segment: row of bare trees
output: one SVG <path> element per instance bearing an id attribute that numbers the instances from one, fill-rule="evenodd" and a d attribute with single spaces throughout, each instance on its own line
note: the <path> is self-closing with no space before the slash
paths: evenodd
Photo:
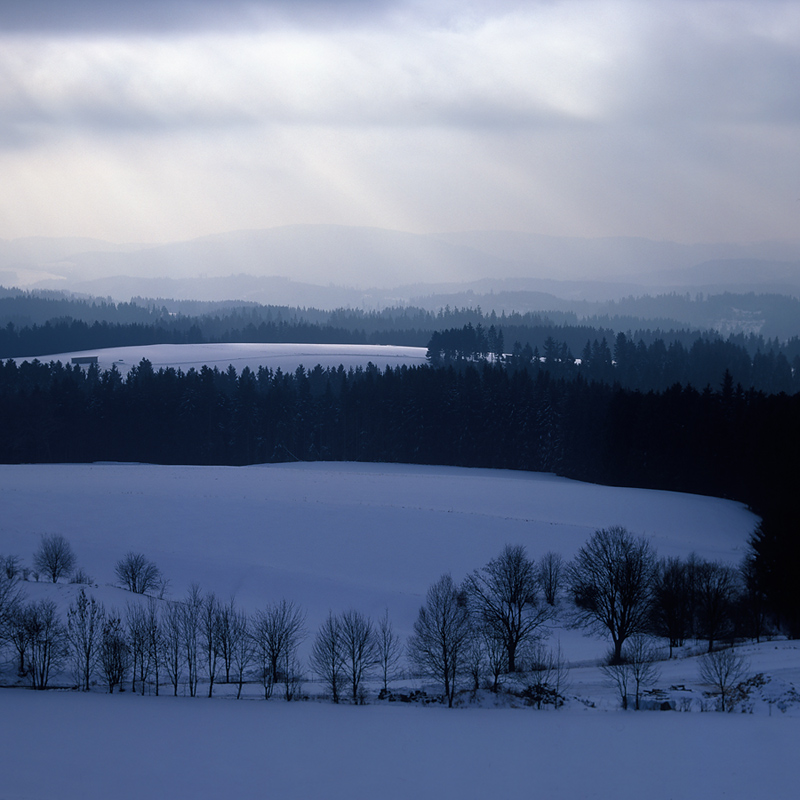
<path id="1" fill-rule="evenodd" d="M 69 540 L 61 534 L 46 534 L 41 537 L 39 546 L 33 554 L 32 563 L 34 569 L 24 568 L 18 556 L 11 556 L 3 558 L 3 567 L 14 576 L 21 576 L 26 580 L 31 577 L 38 581 L 41 576 L 54 584 L 62 578 L 70 577 L 72 583 L 87 583 L 91 582 L 82 570 L 77 568 L 77 559 Z M 168 582 L 164 577 L 156 564 L 141 553 L 130 551 L 116 562 L 114 573 L 121 587 L 138 594 L 158 593 L 162 598 L 168 588 Z"/>
<path id="2" fill-rule="evenodd" d="M 571 624 L 610 639 L 612 647 L 608 657 L 608 677 L 620 687 L 632 683 L 637 707 L 641 688 L 653 679 L 656 653 L 651 637 L 662 637 L 669 642 L 669 655 L 691 637 L 707 640 L 709 655 L 720 641 L 740 636 L 760 637 L 765 630 L 764 599 L 753 579 L 750 560 L 739 569 L 696 557 L 659 559 L 649 541 L 619 526 L 598 530 L 569 563 L 555 553 L 546 553 L 536 566 L 521 546 L 506 546 L 500 555 L 457 585 L 448 573 L 429 589 L 408 644 L 408 657 L 418 671 L 440 682 L 449 705 L 453 703 L 459 680 L 471 678 L 476 689 L 480 678 L 488 676 L 495 691 L 501 675 L 513 673 L 537 674 L 537 665 L 550 664 L 548 681 L 533 680 L 527 690 L 538 696 L 552 696 L 552 683 L 563 686 L 563 661 L 558 654 L 544 652 L 539 641 L 563 593 L 570 601 L 563 613 Z"/>
<path id="3" fill-rule="evenodd" d="M 99 679 L 111 693 L 129 680 L 131 691 L 157 694 L 164 683 L 177 695 L 181 689 L 195 697 L 201 677 L 207 682 L 209 698 L 220 681 L 237 686 L 237 698 L 250 674 L 257 675 L 268 698 L 276 685 L 283 684 L 286 699 L 294 698 L 301 675 L 296 652 L 305 635 L 304 613 L 291 602 L 283 600 L 247 616 L 232 599 L 223 603 L 211 592 L 203 594 L 197 585 L 192 585 L 182 601 L 164 601 L 149 597 L 127 603 L 126 610 L 107 609 L 81 587 L 63 622 L 53 601 L 48 599 L 24 604 L 15 581 L 4 575 L 0 583 L 0 641 L 11 647 L 19 677 L 27 676 L 33 688 L 46 689 L 52 676 L 70 667 L 77 687 L 86 691 Z"/>
<path id="4" fill-rule="evenodd" d="M 322 682 L 334 703 L 338 703 L 345 691 L 353 704 L 363 704 L 366 694 L 365 681 L 379 673 L 382 683 L 381 695 L 386 696 L 390 680 L 394 677 L 402 655 L 401 639 L 394 631 L 387 610 L 376 624 L 361 612 L 351 609 L 337 615 L 330 612 L 315 636 L 310 657 L 310 667 Z"/>
<path id="5" fill-rule="evenodd" d="M 267 699 L 272 696 L 275 686 L 282 684 L 286 700 L 294 699 L 302 676 L 296 652 L 305 635 L 305 614 L 291 602 L 282 600 L 250 615 L 237 607 L 234 598 L 224 603 L 213 592 L 203 593 L 195 583 L 182 601 L 155 602 L 151 597 L 146 604 L 129 605 L 126 617 L 130 655 L 132 689 L 158 691 L 160 668 L 176 697 L 182 685 L 190 696 L 196 696 L 201 676 L 206 683 L 209 697 L 213 696 L 215 685 L 221 683 L 237 685 L 237 699 L 250 675 L 257 675 Z"/>
<path id="6" fill-rule="evenodd" d="M 383 697 L 388 693 L 388 685 L 404 653 L 415 672 L 439 683 L 448 705 L 452 706 L 461 681 L 469 675 L 474 692 L 489 677 L 493 689 L 497 690 L 501 675 L 521 669 L 520 659 L 526 662 L 524 669 L 538 676 L 534 682 L 540 705 L 546 694 L 544 684 L 564 687 L 565 663 L 559 652 L 556 656 L 535 646 L 544 626 L 554 615 L 563 560 L 555 554 L 546 554 L 538 569 L 521 546 L 507 546 L 500 555 L 458 585 L 448 573 L 429 588 L 405 649 L 394 631 L 387 611 L 376 624 L 356 610 L 350 610 L 338 615 L 331 612 L 320 627 L 313 642 L 310 665 L 336 704 L 346 691 L 352 703 L 364 702 L 366 677 L 381 676 Z M 550 697 L 557 699 L 560 693 L 551 691 Z"/>
<path id="7" fill-rule="evenodd" d="M 548 553 L 537 567 L 521 545 L 507 545 L 498 556 L 457 584 L 450 574 L 445 574 L 428 589 L 425 603 L 420 609 L 407 649 L 409 660 L 419 673 L 439 682 L 442 686 L 447 704 L 452 706 L 461 681 L 469 680 L 473 692 L 488 680 L 490 688 L 497 692 L 501 676 L 510 673 L 524 673 L 532 678 L 526 691 L 540 706 L 546 696 L 557 706 L 565 684 L 566 666 L 559 649 L 555 652 L 545 650 L 539 643 L 546 626 L 554 616 L 564 561 L 556 554 Z"/>
<path id="8" fill-rule="evenodd" d="M 26 580 L 32 577 L 37 582 L 40 578 L 56 584 L 60 578 L 76 574 L 80 579 L 82 572 L 76 569 L 77 561 L 75 554 L 68 540 L 62 534 L 46 534 L 41 537 L 40 543 L 32 558 L 32 567 L 25 566 L 19 557 L 15 555 L 0 557 L 0 567 L 10 580 L 14 580 L 20 578 Z"/>
<path id="9" fill-rule="evenodd" d="M 723 563 L 707 561 L 694 554 L 685 559 L 675 557 L 658 559 L 655 550 L 645 538 L 632 535 L 622 527 L 597 530 L 568 566 L 566 574 L 568 587 L 575 609 L 575 620 L 588 629 L 610 637 L 613 648 L 610 661 L 621 661 L 625 641 L 635 634 L 649 634 L 664 638 L 669 642 L 670 653 L 690 638 L 707 640 L 709 653 L 719 641 L 740 637 L 760 638 L 766 630 L 765 602 L 752 573 L 752 561 L 746 560 L 739 570 Z"/>
<path id="10" fill-rule="evenodd" d="M 367 681 L 380 677 L 384 696 L 404 655 L 415 672 L 439 683 L 449 706 L 466 681 L 475 692 L 482 684 L 497 691 L 504 675 L 527 675 L 529 696 L 557 703 L 565 678 L 564 658 L 540 645 L 548 625 L 565 595 L 571 600 L 563 611 L 575 624 L 611 639 L 610 667 L 648 660 L 636 657 L 642 634 L 666 638 L 671 650 L 691 636 L 707 639 L 710 653 L 721 638 L 732 637 L 747 619 L 757 636 L 763 629 L 756 599 L 748 593 L 747 572 L 695 557 L 659 559 L 649 542 L 618 526 L 597 531 L 569 563 L 555 553 L 547 553 L 536 564 L 521 545 L 507 545 L 501 553 L 458 585 L 448 573 L 430 587 L 405 647 L 394 631 L 387 611 L 377 623 L 353 608 L 338 615 L 330 612 L 313 639 L 308 666 L 334 701 L 364 702 Z M 98 676 L 111 692 L 128 679 L 132 691 L 158 693 L 161 684 L 196 696 L 201 678 L 212 697 L 216 683 L 236 684 L 238 697 L 246 680 L 258 678 L 268 699 L 280 685 L 287 700 L 296 697 L 303 673 L 297 650 L 307 635 L 304 612 L 285 599 L 248 616 L 232 599 L 226 602 L 192 584 L 183 600 L 170 601 L 148 597 L 130 602 L 124 612 L 106 610 L 82 589 L 62 625 L 51 600 L 22 605 L 13 576 L 16 563 L 8 559 L 0 589 L 3 639 L 16 651 L 18 669 L 37 689 L 46 687 L 51 674 L 70 660 L 77 685 L 86 690 Z M 117 577 L 131 592 L 142 593 L 160 586 L 160 571 L 144 557 L 130 552 L 117 564 Z"/>

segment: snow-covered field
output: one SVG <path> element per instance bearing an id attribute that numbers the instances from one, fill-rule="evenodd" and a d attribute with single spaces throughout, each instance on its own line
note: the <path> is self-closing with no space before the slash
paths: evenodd
<path id="1" fill-rule="evenodd" d="M 752 673 L 765 672 L 771 679 L 748 714 L 623 712 L 595 666 L 608 643 L 559 627 L 551 632 L 572 664 L 570 702 L 565 709 L 457 708 L 379 704 L 359 708 L 260 700 L 254 687 L 246 700 L 204 699 L 0 690 L 0 798 L 211 797 L 345 798 L 542 796 L 548 798 L 795 797 L 800 723 L 796 705 L 785 713 L 769 701 L 800 685 L 800 643 L 781 641 L 741 646 Z M 28 565 L 43 533 L 61 533 L 71 541 L 81 566 L 93 577 L 92 593 L 107 605 L 123 609 L 132 596 L 113 585 L 113 564 L 130 549 L 148 555 L 171 581 L 171 597 L 181 597 L 193 581 L 250 611 L 285 597 L 305 608 L 311 634 L 328 612 L 354 608 L 376 619 L 386 607 L 400 636 L 407 636 L 428 586 L 449 570 L 457 581 L 498 554 L 505 544 L 523 544 L 535 559 L 551 549 L 569 559 L 597 528 L 620 524 L 648 538 L 661 555 L 697 555 L 737 565 L 757 519 L 739 504 L 693 495 L 595 486 L 541 474 L 396 465 L 318 463 L 227 468 L 132 465 L 0 465 L 0 554 L 18 554 Z M 660 689 L 684 685 L 698 708 L 703 704 L 697 662 L 688 655 L 661 665 Z M 80 588 L 69 584 L 25 583 L 28 598 L 53 597 L 65 609 Z"/>
<path id="2" fill-rule="evenodd" d="M 387 607 L 401 633 L 408 634 L 428 586 L 448 571 L 458 580 L 499 554 L 505 544 L 523 544 L 534 559 L 553 549 L 569 559 L 597 528 L 620 525 L 649 539 L 661 555 L 685 555 L 693 551 L 705 558 L 739 563 L 757 519 L 740 504 L 695 495 L 595 486 L 546 474 L 406 465 L 332 464 L 322 462 L 238 467 L 180 467 L 141 465 L 0 465 L 0 553 L 16 553 L 29 562 L 42 534 L 61 533 L 72 542 L 80 563 L 105 592 L 112 592 L 114 563 L 130 550 L 146 554 L 171 581 L 172 596 L 181 597 L 193 581 L 225 598 L 235 594 L 238 603 L 249 610 L 285 597 L 307 607 L 310 627 L 316 627 L 328 613 L 353 607 L 376 617 Z M 76 589 L 61 583 L 52 590 L 67 596 Z"/>
<path id="3" fill-rule="evenodd" d="M 144 359 L 150 360 L 154 369 L 171 367 L 185 372 L 192 368 L 199 369 L 204 365 L 225 371 L 232 364 L 239 374 L 246 366 L 255 372 L 261 366 L 285 372 L 294 372 L 299 365 L 309 370 L 319 365 L 336 369 L 341 365 L 346 369 L 364 367 L 371 363 L 382 370 L 387 367 L 414 366 L 425 364 L 426 348 L 381 345 L 228 343 L 224 344 L 155 345 L 100 349 L 40 356 L 39 360 L 44 362 L 59 361 L 63 364 L 70 364 L 72 358 L 96 356 L 100 370 L 110 369 L 114 365 L 124 375 Z"/>

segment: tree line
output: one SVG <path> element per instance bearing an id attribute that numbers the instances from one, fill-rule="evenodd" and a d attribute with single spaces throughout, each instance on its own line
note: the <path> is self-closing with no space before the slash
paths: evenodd
<path id="1" fill-rule="evenodd" d="M 559 648 L 549 649 L 541 643 L 555 614 L 612 641 L 604 669 L 611 680 L 624 688 L 620 699 L 626 708 L 628 682 L 635 683 L 637 709 L 641 687 L 656 678 L 653 662 L 661 657 L 651 642 L 668 640 L 669 656 L 690 637 L 707 640 L 709 655 L 722 640 L 761 637 L 770 630 L 765 605 L 752 578 L 752 553 L 738 569 L 696 557 L 659 559 L 648 541 L 620 527 L 597 530 L 569 563 L 553 551 L 535 562 L 520 545 L 506 545 L 498 556 L 457 583 L 446 573 L 429 588 L 406 643 L 396 634 L 387 611 L 376 621 L 355 609 L 329 614 L 315 632 L 306 665 L 299 658 L 300 645 L 309 637 L 303 608 L 284 599 L 251 613 L 192 584 L 182 600 L 165 599 L 166 586 L 156 565 L 141 553 L 129 552 L 114 566 L 118 585 L 142 597 L 122 610 L 107 609 L 86 590 L 92 579 L 79 570 L 70 544 L 61 534 L 44 535 L 29 570 L 14 556 L 0 557 L 0 643 L 10 651 L 18 677 L 26 677 L 34 689 L 46 689 L 56 675 L 71 674 L 75 688 L 86 692 L 99 683 L 110 693 L 127 688 L 132 692 L 197 696 L 201 689 L 210 698 L 220 683 L 235 687 L 238 700 L 246 683 L 259 685 L 266 700 L 278 689 L 287 702 L 302 696 L 303 681 L 312 673 L 332 702 L 363 704 L 378 685 L 378 699 L 396 699 L 389 686 L 400 676 L 425 677 L 441 687 L 441 699 L 451 707 L 460 692 L 509 691 L 535 706 L 564 704 L 569 668 Z M 22 585 L 30 577 L 51 581 L 67 578 L 81 586 L 64 619 L 51 599 L 25 603 Z M 717 663 L 715 659 L 702 663 L 705 670 Z"/>
<path id="2" fill-rule="evenodd" d="M 491 362 L 436 369 L 420 367 L 338 369 L 317 367 L 287 373 L 267 368 L 180 370 L 154 367 L 145 359 L 124 377 L 114 368 L 107 371 L 57 363 L 17 362 L 0 362 L 0 458 L 4 463 L 47 462 L 136 461 L 172 464 L 246 464 L 291 460 L 374 461 L 549 471 L 592 482 L 703 493 L 761 506 L 763 498 L 792 483 L 793 453 L 797 452 L 799 395 L 772 395 L 734 385 L 730 374 L 721 374 L 717 389 L 676 384 L 661 392 L 642 392 L 576 377 L 554 378 L 549 369 L 515 370 Z"/>
<path id="3" fill-rule="evenodd" d="M 791 365 L 800 355 L 800 339 L 796 334 L 779 340 L 758 335 L 731 334 L 726 338 L 714 331 L 661 322 L 614 317 L 580 321 L 576 314 L 552 311 L 517 313 L 482 312 L 481 308 L 443 308 L 435 312 L 412 306 L 371 311 L 352 309 L 326 310 L 228 302 L 208 303 L 166 300 L 148 301 L 139 298 L 126 304 L 18 294 L 12 297 L 0 297 L 0 357 L 35 357 L 64 352 L 125 346 L 234 342 L 267 343 L 279 342 L 427 346 L 435 335 L 467 328 L 495 329 L 501 341 L 543 351 L 547 340 L 553 338 L 578 358 L 587 342 L 613 342 L 621 332 L 637 347 L 649 347 L 659 341 L 667 351 L 675 345 L 689 351 L 698 340 L 717 348 L 719 341 L 743 351 L 751 360 L 760 355 L 784 358 Z M 663 388 L 670 383 L 647 382 L 630 387 L 645 390 Z M 503 353 L 503 349 L 489 347 L 487 352 Z M 744 386 L 749 386 L 747 375 L 740 378 Z M 757 382 L 758 389 L 774 390 Z"/>
<path id="4" fill-rule="evenodd" d="M 435 366 L 461 365 L 466 363 L 505 362 L 512 370 L 524 370 L 534 374 L 543 370 L 558 378 L 575 379 L 579 374 L 586 380 L 619 385 L 639 391 L 663 391 L 676 384 L 703 387 L 716 384 L 721 376 L 727 373 L 734 385 L 762 390 L 769 394 L 800 392 L 800 355 L 795 355 L 791 364 L 779 347 L 771 346 L 764 352 L 758 349 L 752 357 L 745 346 L 720 338 L 697 338 L 687 348 L 679 339 L 668 343 L 659 337 L 646 344 L 643 339 L 636 340 L 620 332 L 610 342 L 605 336 L 587 340 L 576 356 L 567 342 L 548 335 L 541 348 L 515 341 L 510 353 L 504 354 L 504 332 L 491 324 L 487 330 L 480 324 L 434 332 L 428 342 L 426 356 L 429 363 Z"/>

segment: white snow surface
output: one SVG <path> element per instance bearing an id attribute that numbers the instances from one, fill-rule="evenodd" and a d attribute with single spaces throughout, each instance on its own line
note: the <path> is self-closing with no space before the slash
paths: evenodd
<path id="1" fill-rule="evenodd" d="M 216 699 L 135 695 L 0 688 L 0 800 L 167 797 L 214 798 L 481 798 L 510 796 L 562 798 L 788 798 L 797 797 L 796 761 L 800 737 L 800 642 L 778 641 L 739 646 L 753 673 L 765 673 L 765 681 L 736 714 L 698 713 L 712 704 L 698 678 L 697 648 L 692 642 L 674 660 L 660 664 L 658 688 L 674 699 L 685 696 L 694 713 L 620 711 L 618 699 L 595 666 L 609 644 L 575 630 L 553 627 L 551 643 L 559 642 L 572 665 L 568 706 L 558 711 L 497 707 L 493 694 L 485 694 L 476 708 L 376 703 L 363 707 L 259 699 L 259 686 L 247 687 L 244 700 L 234 701 L 229 687 L 219 686 Z M 696 495 L 595 486 L 544 474 L 403 465 L 315 463 L 236 467 L 176 467 L 127 464 L 0 466 L 0 554 L 18 554 L 28 565 L 43 533 L 61 533 L 71 541 L 80 565 L 94 578 L 89 593 L 122 611 L 133 596 L 114 585 L 113 564 L 129 550 L 143 552 L 171 581 L 171 597 L 181 598 L 192 581 L 251 612 L 283 597 L 294 601 L 306 611 L 311 635 L 327 613 L 353 607 L 376 618 L 387 608 L 399 635 L 407 637 L 428 586 L 448 570 L 457 581 L 498 554 L 505 544 L 523 544 L 534 559 L 551 549 L 569 559 L 597 528 L 620 524 L 649 539 L 661 555 L 697 555 L 737 565 L 757 519 L 740 504 Z M 53 597 L 65 611 L 80 586 L 25 582 L 27 598 Z M 400 690 L 420 684 L 401 678 Z"/>
<path id="2" fill-rule="evenodd" d="M 293 373 L 301 364 L 306 370 L 319 366 L 336 369 L 341 365 L 346 369 L 364 367 L 371 363 L 382 370 L 387 367 L 416 366 L 426 363 L 426 348 L 384 345 L 249 343 L 176 345 L 168 344 L 99 349 L 56 354 L 38 357 L 43 362 L 59 361 L 68 365 L 73 357 L 96 356 L 101 370 L 111 369 L 114 364 L 123 376 L 144 359 L 149 360 L 155 369 L 172 367 L 187 372 L 191 367 L 199 371 L 205 365 L 225 371 L 232 364 L 239 374 L 247 366 L 254 372 L 261 366 Z"/>

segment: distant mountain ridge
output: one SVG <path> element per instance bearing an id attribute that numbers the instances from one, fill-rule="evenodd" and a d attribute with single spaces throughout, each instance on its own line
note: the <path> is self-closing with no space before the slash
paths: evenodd
<path id="1" fill-rule="evenodd" d="M 0 285 L 71 290 L 127 301 L 132 295 L 254 300 L 258 302 L 327 305 L 403 302 L 428 294 L 466 291 L 466 284 L 482 285 L 482 291 L 539 291 L 575 300 L 606 300 L 630 294 L 691 288 L 696 291 L 757 291 L 800 295 L 800 242 L 727 243 L 690 245 L 622 237 L 588 239 L 546 236 L 506 231 L 418 234 L 383 229 L 324 225 L 297 225 L 259 230 L 237 231 L 160 245 L 114 244 L 91 239 L 59 239 L 35 238 L 0 241 Z M 336 300 L 324 303 L 320 296 L 327 293 Z"/>
<path id="2" fill-rule="evenodd" d="M 569 265 L 575 272 L 572 278 L 598 278 L 600 273 L 608 280 L 617 281 L 664 273 L 695 267 L 706 262 L 735 260 L 748 261 L 797 262 L 800 258 L 800 240 L 791 242 L 767 241 L 743 244 L 725 243 L 680 244 L 675 242 L 651 240 L 639 237 L 609 237 L 593 238 L 559 237 L 504 231 L 474 231 L 468 232 L 436 235 L 442 240 L 461 245 L 516 263 L 525 263 L 534 258 L 551 265 Z M 577 274 L 579 270 L 584 270 L 584 274 Z"/>

